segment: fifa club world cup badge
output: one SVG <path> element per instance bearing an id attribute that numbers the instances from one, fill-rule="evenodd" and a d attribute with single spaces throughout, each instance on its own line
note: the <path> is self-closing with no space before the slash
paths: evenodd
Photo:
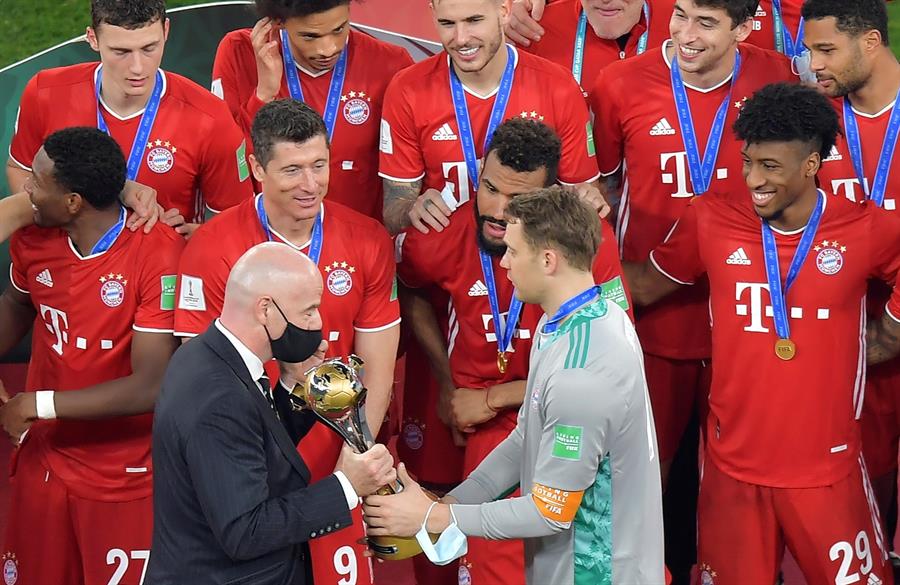
<path id="1" fill-rule="evenodd" d="M 714 585 L 717 574 L 708 564 L 704 563 L 700 565 L 700 585 Z"/>
<path id="2" fill-rule="evenodd" d="M 819 271 L 826 275 L 833 275 L 838 273 L 842 269 L 844 262 L 843 254 L 847 251 L 847 247 L 842 245 L 837 241 L 824 240 L 812 248 L 817 252 L 816 261 L 816 265 Z"/>
<path id="3" fill-rule="evenodd" d="M 158 174 L 163 174 L 171 170 L 174 165 L 174 156 L 178 149 L 168 141 L 157 139 L 147 143 L 148 154 L 146 158 L 147 166 L 154 172 Z"/>
<path id="4" fill-rule="evenodd" d="M 100 297 L 104 304 L 112 308 L 118 307 L 124 301 L 125 295 L 125 287 L 127 284 L 127 280 L 122 274 L 110 273 L 98 278 L 101 284 L 100 291 Z"/>
<path id="5" fill-rule="evenodd" d="M 2 555 L 3 567 L 3 577 L 5 585 L 16 585 L 18 578 L 18 561 L 15 554 L 11 552 L 7 552 Z"/>
<path id="6" fill-rule="evenodd" d="M 366 122 L 369 118 L 371 113 L 371 109 L 370 105 L 371 99 L 364 91 L 350 91 L 349 93 L 341 96 L 341 100 L 343 104 L 343 114 L 346 121 L 353 125 L 360 125 Z"/>
<path id="7" fill-rule="evenodd" d="M 353 280 L 352 276 L 356 271 L 355 267 L 351 266 L 346 262 L 338 262 L 336 261 L 331 264 L 325 266 L 324 270 L 326 274 L 326 284 L 329 291 L 336 296 L 343 296 L 349 293 L 353 285 Z"/>
<path id="8" fill-rule="evenodd" d="M 411 450 L 418 450 L 424 445 L 424 436 L 423 429 L 426 426 L 415 419 L 408 419 L 403 426 L 402 436 L 405 443 Z"/>

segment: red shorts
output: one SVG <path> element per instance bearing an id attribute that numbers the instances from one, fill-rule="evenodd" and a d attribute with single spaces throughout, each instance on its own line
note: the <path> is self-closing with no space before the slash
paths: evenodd
<path id="1" fill-rule="evenodd" d="M 141 585 L 149 558 L 152 535 L 152 496 L 126 502 L 101 502 L 75 497 L 43 462 L 37 444 L 27 443 L 13 455 L 9 515 L 1 563 L 5 583 L 71 585 Z"/>
<path id="2" fill-rule="evenodd" d="M 667 462 L 673 459 L 695 407 L 699 414 L 702 429 L 708 410 L 708 399 L 711 377 L 711 369 L 707 360 L 685 360 L 671 359 L 644 353 L 644 363 L 649 393 L 652 407 L 661 462 Z"/>
<path id="3" fill-rule="evenodd" d="M 459 483 L 463 477 L 463 449 L 455 445 L 450 430 L 437 416 L 438 386 L 432 375 L 427 361 L 418 345 L 412 342 L 407 348 L 403 403 L 403 419 L 397 444 L 398 457 L 418 481 L 426 484 L 451 485 Z"/>
<path id="4" fill-rule="evenodd" d="M 861 428 L 862 448 L 866 463 L 872 478 L 877 479 L 898 468 L 898 441 L 900 441 L 900 358 L 895 360 L 869 368 L 861 417 Z"/>
<path id="5" fill-rule="evenodd" d="M 774 488 L 745 483 L 726 475 L 707 457 L 703 468 L 698 506 L 699 548 L 698 563 L 702 585 L 743 585 L 749 583 L 774 583 L 780 567 L 784 548 L 788 547 L 809 584 L 830 583 L 871 585 L 894 582 L 887 580 L 886 549 L 874 496 L 862 459 L 847 477 L 832 485 L 813 488 Z"/>

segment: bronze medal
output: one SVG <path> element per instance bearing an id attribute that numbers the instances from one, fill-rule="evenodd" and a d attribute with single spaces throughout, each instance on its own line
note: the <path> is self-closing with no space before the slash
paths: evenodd
<path id="1" fill-rule="evenodd" d="M 508 363 L 508 359 L 505 352 L 498 351 L 497 362 L 498 369 L 501 374 L 505 374 L 507 367 Z"/>
<path id="2" fill-rule="evenodd" d="M 790 361 L 796 356 L 796 345 L 791 339 L 778 339 L 775 345 L 775 353 L 778 358 L 785 361 Z"/>

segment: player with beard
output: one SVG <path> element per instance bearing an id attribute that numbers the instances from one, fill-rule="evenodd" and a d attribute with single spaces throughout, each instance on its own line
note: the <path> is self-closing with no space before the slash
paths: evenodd
<path id="1" fill-rule="evenodd" d="M 254 115 L 262 105 L 275 99 L 291 97 L 308 103 L 325 117 L 331 143 L 331 174 L 328 198 L 379 220 L 382 212 L 382 187 L 378 172 L 379 123 L 385 89 L 394 75 L 414 62 L 405 50 L 350 28 L 351 0 L 256 0 L 256 7 L 260 19 L 252 29 L 241 29 L 228 33 L 220 42 L 213 68 L 212 91 L 225 100 L 248 140 Z"/>
<path id="2" fill-rule="evenodd" d="M 877 508 L 860 448 L 859 415 L 862 407 L 865 364 L 883 362 L 900 352 L 900 288 L 896 288 L 876 319 L 866 322 L 866 283 L 873 277 L 894 285 L 900 270 L 900 219 L 870 204 L 858 205 L 817 190 L 816 174 L 840 131 L 837 116 L 827 99 L 809 87 L 776 83 L 759 91 L 746 104 L 733 129 L 742 141 L 744 194 L 709 195 L 693 199 L 665 242 L 642 265 L 625 264 L 636 303 L 649 304 L 705 275 L 709 278 L 714 366 L 698 516 L 701 582 L 723 585 L 774 582 L 786 545 L 809 583 L 884 583 L 886 551 Z"/>
<path id="3" fill-rule="evenodd" d="M 838 196 L 859 202 L 865 201 L 896 214 L 900 197 L 900 166 L 895 151 L 900 123 L 900 108 L 896 105 L 900 90 L 900 65 L 888 45 L 888 15 L 882 0 L 860 0 L 853 2 L 834 0 L 809 0 L 803 7 L 807 43 L 811 51 L 811 69 L 817 75 L 819 89 L 832 98 L 843 121 L 844 132 L 819 173 L 822 188 Z M 900 431 L 900 359 L 872 367 L 867 372 L 866 396 L 862 417 L 863 448 L 884 519 L 890 526 L 894 525 L 896 477 Z M 871 312 L 878 312 L 891 292 L 882 283 L 873 280 L 870 287 L 868 307 Z M 892 535 L 888 534 L 887 542 L 892 543 Z"/>
<path id="4" fill-rule="evenodd" d="M 428 301 L 404 306 L 404 315 L 416 332 L 436 371 L 450 373 L 441 380 L 442 402 L 453 425 L 466 434 L 465 473 L 471 472 L 515 427 L 517 411 L 523 400 L 531 342 L 541 311 L 537 305 L 523 305 L 513 298 L 513 287 L 499 261 L 505 252 L 506 205 L 518 195 L 538 190 L 556 182 L 561 148 L 559 138 L 545 125 L 533 120 L 513 119 L 498 126 L 481 168 L 476 199 L 461 205 L 449 226 L 440 232 L 424 234 L 412 227 L 397 236 L 398 275 L 407 286 L 416 288 L 436 286 L 450 296 L 451 326 L 448 337 L 443 339 Z M 460 582 L 485 583 L 518 583 L 523 581 L 522 542 L 473 539 L 459 569 Z M 628 310 L 629 306 L 609 225 L 602 221 L 604 241 L 593 263 L 593 273 L 604 298 Z"/>

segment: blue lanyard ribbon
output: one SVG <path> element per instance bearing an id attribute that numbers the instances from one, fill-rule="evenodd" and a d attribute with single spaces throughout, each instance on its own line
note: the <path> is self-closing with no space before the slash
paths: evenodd
<path id="1" fill-rule="evenodd" d="M 523 302 L 517 298 L 514 290 L 509 305 L 509 310 L 505 322 L 501 322 L 498 297 L 491 256 L 482 250 L 479 251 L 482 269 L 488 293 L 489 300 L 499 352 L 511 351 L 512 341 L 523 307 Z"/>
<path id="2" fill-rule="evenodd" d="M 348 55 L 347 47 L 345 46 L 333 69 L 325 109 L 323 116 L 328 133 L 329 140 L 333 138 L 338 109 L 341 101 L 341 97 L 346 74 Z M 285 74 L 290 95 L 295 100 L 305 102 L 297 69 L 290 47 L 287 30 L 282 29 L 280 33 Z"/>
<path id="3" fill-rule="evenodd" d="M 584 58 L 587 24 L 586 14 L 583 9 L 580 14 L 577 25 L 573 56 L 572 72 L 576 82 L 581 83 Z M 637 50 L 637 54 L 639 55 L 645 52 L 648 44 L 650 25 L 650 11 L 648 2 L 643 2 L 643 11 L 646 25 L 646 29 L 639 38 Z"/>
<path id="4" fill-rule="evenodd" d="M 772 0 L 772 6 L 775 42 L 777 51 L 791 58 L 798 56 L 803 53 L 805 49 L 803 41 L 804 37 L 804 19 L 801 17 L 797 34 L 796 42 L 784 22 L 781 4 L 781 0 Z"/>
<path id="5" fill-rule="evenodd" d="M 823 193 L 818 193 L 818 200 L 815 208 L 812 213 L 796 250 L 783 286 L 782 286 L 777 246 L 771 228 L 765 220 L 761 220 L 765 264 L 776 332 L 780 339 L 790 339 L 790 330 L 786 305 L 786 295 L 797 277 L 814 242 L 824 209 L 824 197 Z"/>
<path id="6" fill-rule="evenodd" d="M 460 135 L 460 139 L 467 168 L 468 177 L 477 191 L 478 185 L 478 168 L 473 133 L 463 87 L 451 64 L 450 68 L 450 86 L 456 120 Z M 506 45 L 507 55 L 507 63 L 495 98 L 483 144 L 483 152 L 487 151 L 494 132 L 499 125 L 504 119 L 512 87 L 515 67 L 515 53 L 511 46 Z"/>
<path id="7" fill-rule="evenodd" d="M 312 231 L 309 249 L 308 256 L 317 266 L 319 262 L 323 241 L 323 231 L 322 212 L 317 214 Z M 272 236 L 264 206 L 263 195 L 257 195 L 256 206 L 256 210 L 258 218 L 268 241 L 272 241 Z"/>
<path id="8" fill-rule="evenodd" d="M 857 120 L 849 99 L 845 96 L 843 107 L 843 116 L 847 142 L 854 169 L 867 198 L 873 201 L 878 207 L 882 207 L 887 189 L 887 183 L 891 169 L 891 163 L 900 132 L 900 109 L 897 104 L 900 100 L 900 91 L 898 91 L 885 135 L 873 182 L 870 188 L 867 182 L 863 164 L 862 148 Z"/>
<path id="9" fill-rule="evenodd" d="M 555 314 L 546 321 L 542 329 L 543 333 L 549 334 L 555 332 L 563 321 L 575 311 L 582 306 L 600 296 L 599 288 L 593 285 L 592 287 L 565 301 L 559 308 Z"/>
<path id="10" fill-rule="evenodd" d="M 677 57 L 673 57 L 671 65 L 671 83 L 689 166 L 693 191 L 695 195 L 701 195 L 709 190 L 711 183 L 729 109 L 734 86 L 740 72 L 741 62 L 740 53 L 736 51 L 734 65 L 729 92 L 718 109 L 712 126 L 701 164 L 698 144 L 691 113 L 688 98 L 677 61 Z"/>
<path id="11" fill-rule="evenodd" d="M 119 218 L 115 224 L 108 229 L 94 245 L 91 250 L 89 255 L 99 254 L 107 251 L 114 243 L 125 227 L 126 215 L 125 208 L 120 206 Z"/>
<path id="12" fill-rule="evenodd" d="M 136 180 L 143 157 L 143 151 L 148 142 L 152 128 L 156 119 L 162 94 L 163 86 L 162 73 L 157 69 L 154 87 L 146 105 L 127 160 L 127 178 L 132 181 Z M 97 70 L 95 77 L 95 90 L 97 102 L 97 128 L 110 136 L 108 127 L 102 115 L 100 100 L 101 94 L 102 64 Z"/>

